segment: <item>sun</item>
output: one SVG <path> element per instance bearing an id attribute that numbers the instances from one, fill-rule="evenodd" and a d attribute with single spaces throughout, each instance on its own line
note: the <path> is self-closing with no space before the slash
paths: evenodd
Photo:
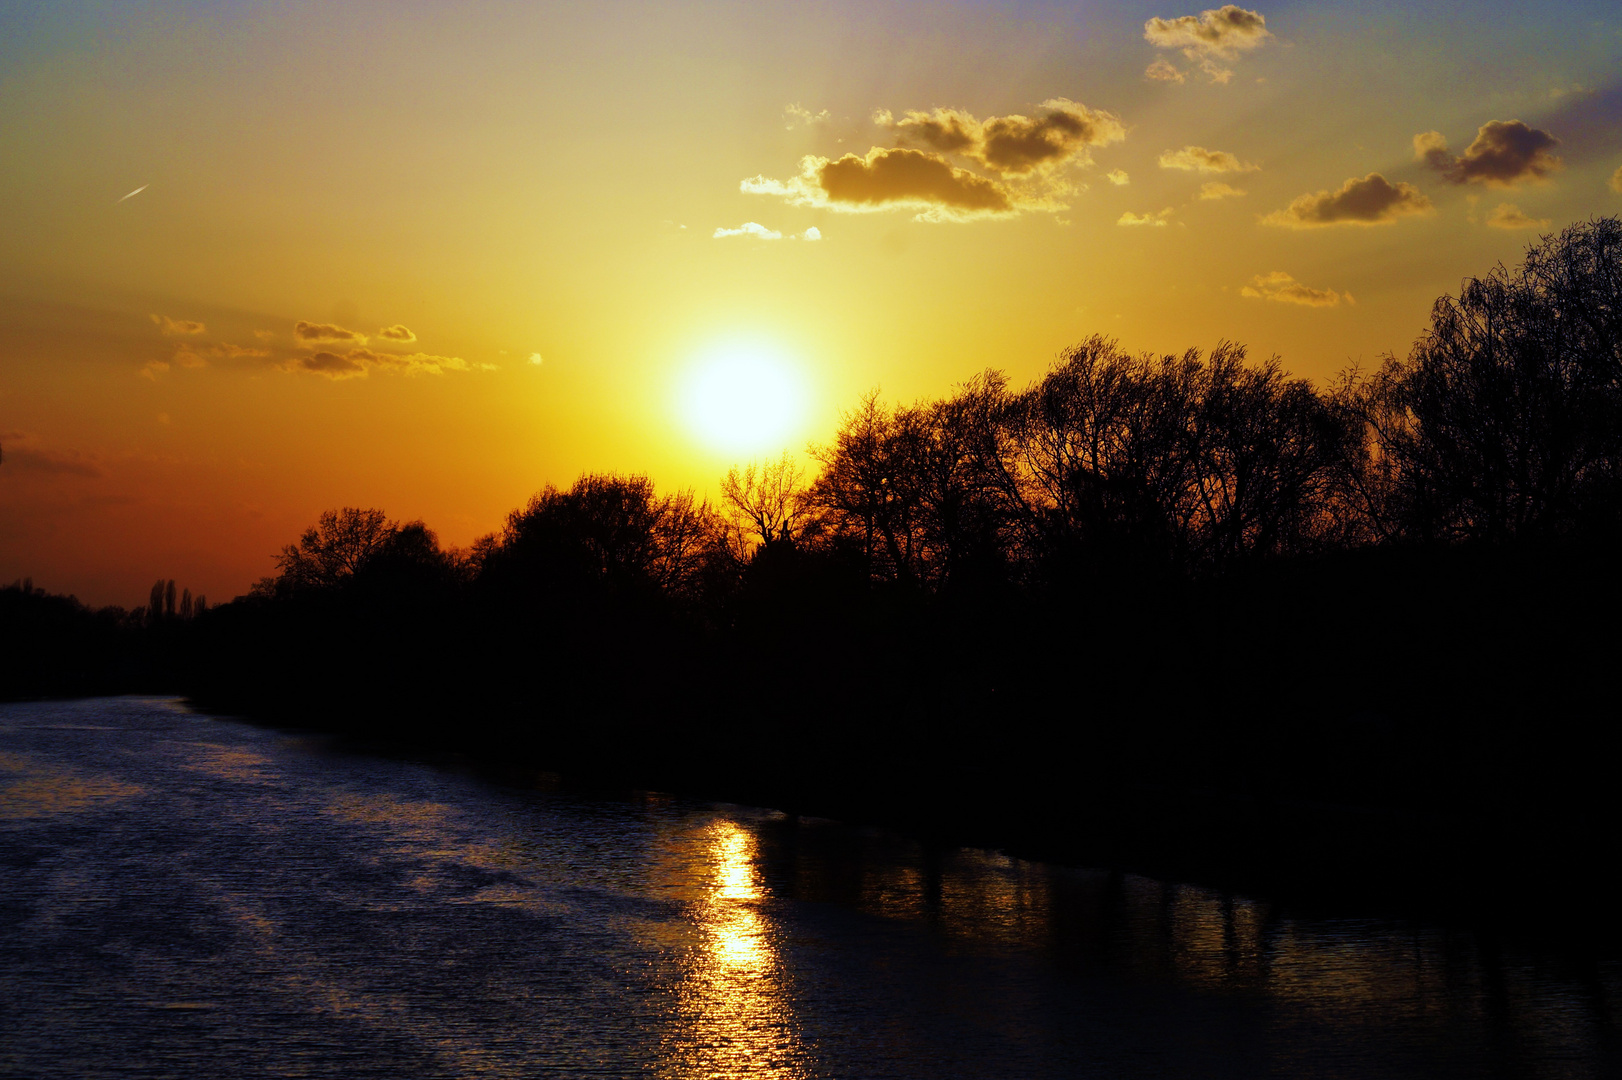
<path id="1" fill-rule="evenodd" d="M 773 344 L 756 341 L 728 341 L 700 350 L 685 376 L 679 394 L 679 408 L 683 424 L 696 439 L 715 450 L 736 453 L 771 452 L 782 448 L 800 427 L 806 412 L 807 389 L 801 368 L 790 354 Z"/>

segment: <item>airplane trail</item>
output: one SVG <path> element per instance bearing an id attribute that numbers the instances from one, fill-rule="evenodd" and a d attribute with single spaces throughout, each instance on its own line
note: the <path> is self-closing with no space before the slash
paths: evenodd
<path id="1" fill-rule="evenodd" d="M 144 183 L 143 185 L 125 195 L 115 202 L 115 205 L 123 202 L 145 190 L 151 185 Z"/>

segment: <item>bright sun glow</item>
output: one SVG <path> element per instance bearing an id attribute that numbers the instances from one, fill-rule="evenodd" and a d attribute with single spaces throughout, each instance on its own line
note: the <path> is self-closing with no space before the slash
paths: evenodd
<path id="1" fill-rule="evenodd" d="M 694 436 L 715 449 L 737 453 L 768 452 L 783 448 L 803 420 L 807 395 L 804 380 L 794 360 L 779 348 L 757 342 L 734 342 L 701 351 L 684 381 L 680 395 L 680 411 L 685 425 Z"/>

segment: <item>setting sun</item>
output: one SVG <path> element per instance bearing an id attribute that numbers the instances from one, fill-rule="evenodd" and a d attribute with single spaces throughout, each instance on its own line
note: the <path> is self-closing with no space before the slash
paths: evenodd
<path id="1" fill-rule="evenodd" d="M 792 440 L 805 417 L 808 392 L 803 374 L 788 353 L 771 344 L 754 341 L 732 341 L 701 350 L 685 376 L 677 399 L 682 421 L 693 437 L 714 450 L 745 454 L 778 450 Z"/>

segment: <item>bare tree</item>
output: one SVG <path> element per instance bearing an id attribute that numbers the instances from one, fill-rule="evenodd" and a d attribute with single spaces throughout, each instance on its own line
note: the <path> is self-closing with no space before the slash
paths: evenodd
<path id="1" fill-rule="evenodd" d="M 752 462 L 742 468 L 732 467 L 721 482 L 724 511 L 735 556 L 745 560 L 757 547 L 795 543 L 810 520 L 811 508 L 803 470 L 795 462 L 792 454 L 786 450 L 779 458 L 760 464 Z"/>
<path id="2" fill-rule="evenodd" d="M 391 541 L 399 529 L 398 524 L 389 520 L 381 509 L 345 508 L 323 512 L 316 525 L 307 530 L 296 544 L 285 547 L 276 559 L 282 583 L 291 588 L 329 588 L 337 586 L 350 578 Z"/>

